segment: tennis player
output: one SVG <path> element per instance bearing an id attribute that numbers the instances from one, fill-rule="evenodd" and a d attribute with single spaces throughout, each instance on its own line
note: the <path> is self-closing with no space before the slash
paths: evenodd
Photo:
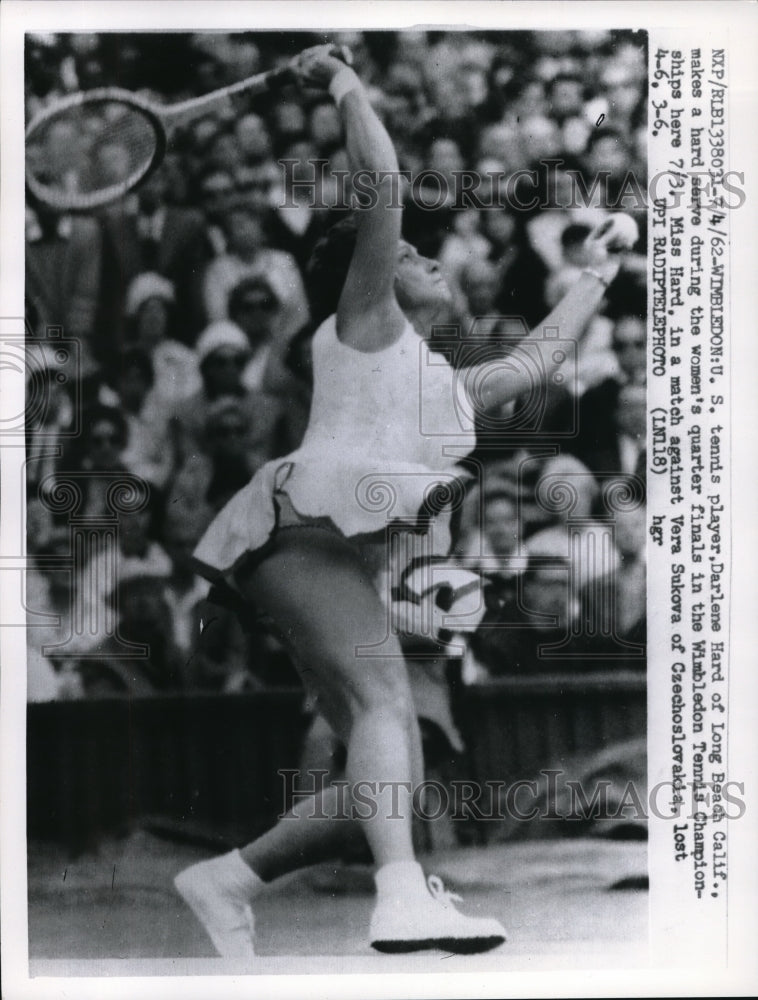
<path id="1" fill-rule="evenodd" d="M 243 600 L 251 615 L 262 615 L 274 623 L 325 718 L 347 748 L 347 792 L 361 788 L 349 820 L 335 788 L 328 788 L 317 798 L 302 800 L 275 827 L 244 848 L 192 866 L 176 876 L 175 886 L 204 926 L 220 955 L 252 959 L 255 899 L 278 876 L 338 855 L 346 840 L 363 831 L 375 860 L 377 897 L 369 931 L 370 946 L 385 953 L 433 949 L 465 953 L 497 948 L 507 935 L 497 919 L 462 914 L 437 876 L 427 877 L 415 857 L 412 839 L 413 790 L 422 780 L 420 737 L 401 648 L 393 635 L 387 635 L 387 613 L 376 582 L 386 564 L 386 509 L 372 500 L 370 484 L 391 484 L 394 519 L 415 527 L 433 476 L 448 480 L 457 457 L 443 454 L 446 432 L 460 439 L 462 425 L 471 448 L 475 445 L 472 406 L 459 405 L 470 384 L 477 384 L 477 405 L 495 409 L 534 389 L 527 373 L 498 364 L 462 380 L 438 354 L 434 365 L 421 366 L 423 340 L 450 306 L 450 292 L 435 261 L 423 258 L 401 238 L 401 211 L 394 187 L 398 165 L 392 142 L 374 112 L 359 77 L 324 46 L 304 51 L 296 62 L 301 85 L 328 90 L 340 110 L 351 168 L 374 180 L 372 206 L 358 210 L 354 223 L 339 223 L 316 248 L 311 273 L 324 319 L 313 339 L 314 394 L 308 428 L 300 449 L 263 467 L 217 516 L 195 552 L 206 577 Z M 610 218 L 587 238 L 590 266 L 544 323 L 560 329 L 562 339 L 580 338 L 619 268 L 620 235 Z M 547 350 L 543 365 L 548 378 L 557 366 Z M 374 656 L 357 655 L 372 645 Z M 527 338 L 542 341 L 539 329 Z"/>

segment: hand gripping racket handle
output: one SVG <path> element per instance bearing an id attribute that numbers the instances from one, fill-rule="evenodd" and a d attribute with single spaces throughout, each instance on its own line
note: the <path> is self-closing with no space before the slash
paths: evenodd
<path id="1" fill-rule="evenodd" d="M 294 61 L 281 67 L 257 75 L 202 96 L 161 109 L 161 118 L 168 124 L 174 124 L 176 119 L 189 119 L 203 114 L 209 110 L 223 104 L 232 96 L 243 93 L 258 94 L 275 91 L 285 85 L 297 81 Z M 352 54 L 348 47 L 334 45 L 331 54 L 349 66 L 352 65 Z"/>

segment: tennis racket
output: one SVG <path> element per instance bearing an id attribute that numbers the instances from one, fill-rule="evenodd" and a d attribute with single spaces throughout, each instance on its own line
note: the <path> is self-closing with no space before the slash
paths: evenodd
<path id="1" fill-rule="evenodd" d="M 297 79 L 292 62 L 282 67 L 259 74 L 205 95 L 172 105 L 162 106 L 123 89 L 112 87 L 98 88 L 65 98 L 36 115 L 26 129 L 26 180 L 29 191 L 42 202 L 59 211 L 86 212 L 118 200 L 143 182 L 159 166 L 165 155 L 171 129 L 228 106 L 229 98 L 240 94 L 257 95 L 270 92 Z M 347 48 L 335 45 L 333 54 L 350 66 L 352 59 Z"/>

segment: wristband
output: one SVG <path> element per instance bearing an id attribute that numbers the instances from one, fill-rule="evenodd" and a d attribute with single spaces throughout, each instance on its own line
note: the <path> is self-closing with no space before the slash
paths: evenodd
<path id="1" fill-rule="evenodd" d="M 599 280 L 604 287 L 608 288 L 611 283 L 596 270 L 592 268 L 587 267 L 582 269 L 582 273 L 589 275 Z"/>
<path id="2" fill-rule="evenodd" d="M 359 78 L 353 70 L 348 66 L 344 66 L 334 75 L 329 84 L 329 91 L 336 105 L 339 105 L 347 93 L 359 89 L 361 85 Z"/>

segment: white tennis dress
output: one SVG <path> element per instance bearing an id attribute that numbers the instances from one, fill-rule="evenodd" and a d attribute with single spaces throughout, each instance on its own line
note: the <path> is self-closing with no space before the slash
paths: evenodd
<path id="1" fill-rule="evenodd" d="M 382 532 L 391 522 L 414 523 L 435 489 L 452 496 L 457 479 L 453 466 L 475 446 L 474 417 L 460 377 L 441 353 L 432 352 L 407 321 L 400 338 L 380 352 L 364 353 L 342 343 L 337 336 L 334 315 L 319 327 L 313 338 L 314 391 L 309 422 L 302 444 L 293 454 L 268 462 L 214 519 L 195 551 L 195 558 L 208 579 L 227 579 L 244 558 L 266 546 L 278 524 L 274 493 L 286 484 L 287 499 L 299 516 L 325 520 L 347 539 Z"/>

